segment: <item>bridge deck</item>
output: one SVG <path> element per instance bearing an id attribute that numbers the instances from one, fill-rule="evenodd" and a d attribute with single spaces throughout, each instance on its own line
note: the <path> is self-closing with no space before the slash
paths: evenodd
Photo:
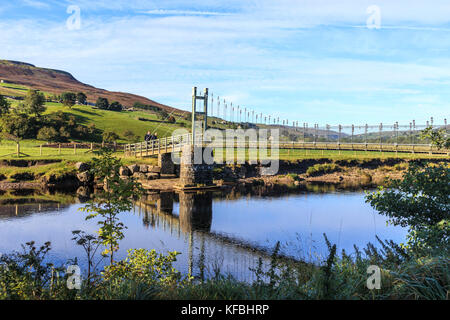
<path id="1" fill-rule="evenodd" d="M 423 154 L 450 155 L 450 150 L 446 149 L 439 150 L 434 146 L 427 144 L 403 144 L 387 143 L 383 144 L 377 143 L 319 142 L 308 142 L 287 141 L 274 144 L 269 142 L 264 146 L 260 145 L 270 150 L 272 146 L 275 148 L 293 150 L 297 149 L 316 150 L 353 151 L 382 152 L 419 153 Z M 181 136 L 173 136 L 150 141 L 126 145 L 124 149 L 125 155 L 137 157 L 148 157 L 166 153 L 178 152 L 182 150 L 182 147 L 192 143 L 191 135 L 185 135 Z M 234 143 L 229 141 L 211 142 L 202 141 L 201 136 L 197 137 L 196 145 L 215 148 L 217 150 L 221 148 L 225 151 L 227 148 L 242 149 L 247 149 L 258 146 L 258 142 L 250 142 L 234 141 Z"/>

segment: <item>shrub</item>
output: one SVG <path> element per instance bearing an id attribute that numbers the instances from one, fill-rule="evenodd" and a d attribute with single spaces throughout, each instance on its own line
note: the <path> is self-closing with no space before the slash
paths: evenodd
<path id="1" fill-rule="evenodd" d="M 407 226 L 411 229 L 408 238 L 408 247 L 414 250 L 422 250 L 434 249 L 448 251 L 450 247 L 450 229 L 449 225 L 450 213 L 450 169 L 448 165 L 442 164 L 435 166 L 427 165 L 424 167 L 412 163 L 409 167 L 402 180 L 391 180 L 386 188 L 380 186 L 378 191 L 367 195 L 366 199 L 376 210 L 390 218 L 390 222 L 396 225 Z"/>
<path id="2" fill-rule="evenodd" d="M 306 172 L 308 176 L 318 176 L 323 174 L 341 171 L 341 169 L 338 165 L 334 164 L 317 164 L 313 166 L 308 168 Z"/>
<path id="3" fill-rule="evenodd" d="M 37 135 L 37 139 L 47 141 L 58 141 L 60 137 L 59 133 L 52 127 L 44 127 L 39 130 Z"/>
<path id="4" fill-rule="evenodd" d="M 120 138 L 115 132 L 109 131 L 105 131 L 102 136 L 104 142 L 109 142 L 107 143 L 113 142 L 119 139 Z"/>

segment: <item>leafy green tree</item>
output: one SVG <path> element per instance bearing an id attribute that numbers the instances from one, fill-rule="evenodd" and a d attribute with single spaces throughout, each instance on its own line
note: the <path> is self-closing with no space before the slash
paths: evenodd
<path id="1" fill-rule="evenodd" d="M 99 97 L 96 102 L 96 107 L 100 109 L 107 110 L 109 108 L 109 104 L 108 99 L 101 97 Z"/>
<path id="2" fill-rule="evenodd" d="M 44 127 L 39 130 L 37 135 L 37 139 L 42 140 L 49 142 L 54 142 L 59 140 L 60 138 L 60 136 L 57 130 L 52 127 Z"/>
<path id="3" fill-rule="evenodd" d="M 75 105 L 77 99 L 77 95 L 75 93 L 69 92 L 63 92 L 61 95 L 63 105 L 68 107 L 70 108 L 74 105 Z"/>
<path id="4" fill-rule="evenodd" d="M 132 178 L 124 180 L 120 178 L 119 170 L 122 165 L 120 160 L 112 155 L 112 151 L 107 150 L 103 150 L 99 153 L 99 157 L 94 158 L 91 162 L 91 173 L 95 178 L 104 183 L 104 189 L 97 193 L 96 192 L 93 200 L 80 210 L 88 213 L 86 220 L 98 217 L 103 218 L 97 223 L 100 227 L 98 233 L 100 241 L 106 248 L 103 252 L 104 255 L 109 255 L 111 266 L 114 262 L 114 254 L 119 248 L 119 241 L 125 237 L 123 232 L 126 227 L 119 219 L 119 214 L 123 212 L 131 210 L 133 206 L 133 198 L 140 197 L 143 191 L 141 185 Z"/>
<path id="5" fill-rule="evenodd" d="M 45 104 L 46 100 L 44 94 L 36 90 L 33 90 L 29 89 L 25 97 L 24 102 L 25 111 L 35 115 L 36 117 L 40 117 L 42 113 L 44 113 L 46 109 Z"/>
<path id="6" fill-rule="evenodd" d="M 432 126 L 429 126 L 421 132 L 420 138 L 423 140 L 430 140 L 432 145 L 436 146 L 439 150 L 444 148 L 449 150 L 450 146 L 450 138 L 446 136 L 446 132 L 447 128 L 444 128 L 433 130 Z"/>
<path id="7" fill-rule="evenodd" d="M 4 97 L 5 96 L 0 95 L 0 117 L 8 113 L 9 112 L 10 104 Z"/>
<path id="8" fill-rule="evenodd" d="M 123 109 L 123 107 L 119 102 L 115 101 L 111 103 L 108 109 L 112 111 L 122 111 Z"/>
<path id="9" fill-rule="evenodd" d="M 408 247 L 415 250 L 430 249 L 440 249 L 449 250 L 450 246 L 450 229 L 449 225 L 450 217 L 450 168 L 447 164 L 420 166 L 416 164 L 410 164 L 409 168 L 402 180 L 392 180 L 387 188 L 380 187 L 378 191 L 367 195 L 366 200 L 373 207 L 382 214 L 389 217 L 391 223 L 405 227 L 409 227 L 410 231 L 408 238 Z"/>
<path id="10" fill-rule="evenodd" d="M 162 110 L 156 112 L 157 118 L 161 120 L 165 120 L 169 115 L 166 111 Z"/>
<path id="11" fill-rule="evenodd" d="M 109 131 L 104 131 L 102 137 L 104 142 L 111 143 L 119 139 L 120 138 L 115 132 Z"/>
<path id="12" fill-rule="evenodd" d="M 87 98 L 86 94 L 85 94 L 82 92 L 78 92 L 76 96 L 76 100 L 77 100 L 79 104 L 84 105 L 87 103 Z"/>
<path id="13" fill-rule="evenodd" d="M 27 114 L 22 113 L 18 114 L 13 112 L 6 117 L 2 117 L 0 123 L 2 130 L 2 135 L 5 139 L 15 141 L 17 145 L 17 155 L 19 158 L 21 154 L 20 149 L 20 141 L 25 138 L 26 138 L 30 135 L 31 127 L 31 123 L 30 119 Z"/>

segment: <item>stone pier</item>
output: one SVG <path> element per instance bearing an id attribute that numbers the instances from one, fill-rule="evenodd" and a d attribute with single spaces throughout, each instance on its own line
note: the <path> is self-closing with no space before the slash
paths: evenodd
<path id="1" fill-rule="evenodd" d="M 173 162 L 172 159 L 171 153 L 160 153 L 158 156 L 158 165 L 161 169 L 161 174 L 174 174 L 175 172 L 175 167 Z"/>
<path id="2" fill-rule="evenodd" d="M 200 147 L 196 147 L 189 145 L 183 146 L 180 162 L 180 182 L 178 188 L 184 189 L 185 188 L 192 188 L 201 187 L 214 186 L 213 182 L 212 165 L 204 163 L 202 156 L 205 148 Z"/>

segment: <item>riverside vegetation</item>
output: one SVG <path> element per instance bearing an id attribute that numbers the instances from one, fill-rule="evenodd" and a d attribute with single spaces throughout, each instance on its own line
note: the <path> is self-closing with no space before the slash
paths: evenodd
<path id="1" fill-rule="evenodd" d="M 153 250 L 131 249 L 126 260 L 114 261 L 114 254 L 123 236 L 122 230 L 127 227 L 120 222 L 120 213 L 131 208 L 133 201 L 142 193 L 139 184 L 132 179 L 125 181 L 118 178 L 118 169 L 122 163 L 107 151 L 94 160 L 92 172 L 99 181 L 104 181 L 105 189 L 83 208 L 89 214 L 86 218 L 99 217 L 99 230 L 95 236 L 74 229 L 74 241 L 84 248 L 88 261 L 88 274 L 83 276 L 79 291 L 69 284 L 75 276 L 66 272 L 66 266 L 55 266 L 46 261 L 51 248 L 50 242 L 39 246 L 32 242 L 25 244 L 22 251 L 3 255 L 0 259 L 0 299 L 7 299 L 448 299 L 450 287 L 450 264 L 449 255 L 450 169 L 448 164 L 419 164 L 410 166 L 402 180 L 391 181 L 389 185 L 367 195 L 366 199 L 373 207 L 390 218 L 392 223 L 409 227 L 409 235 L 404 244 L 398 244 L 380 239 L 381 250 L 369 243 L 365 249 L 355 248 L 354 253 L 344 252 L 338 253 L 335 245 L 330 243 L 325 236 L 329 251 L 327 259 L 320 265 L 307 264 L 301 261 L 287 261 L 281 257 L 279 243 L 274 249 L 269 265 L 263 265 L 262 260 L 254 271 L 257 280 L 252 283 L 240 282 L 217 269 L 214 277 L 204 280 L 188 275 L 183 275 L 172 266 L 179 252 L 158 253 Z M 381 269 L 381 289 L 368 290 L 367 285 L 367 267 L 375 265 Z M 100 273 L 96 267 L 98 260 L 108 256 L 110 262 Z M 67 265 L 78 264 L 76 258 Z M 97 252 L 99 248 L 104 248 L 104 252 Z"/>

